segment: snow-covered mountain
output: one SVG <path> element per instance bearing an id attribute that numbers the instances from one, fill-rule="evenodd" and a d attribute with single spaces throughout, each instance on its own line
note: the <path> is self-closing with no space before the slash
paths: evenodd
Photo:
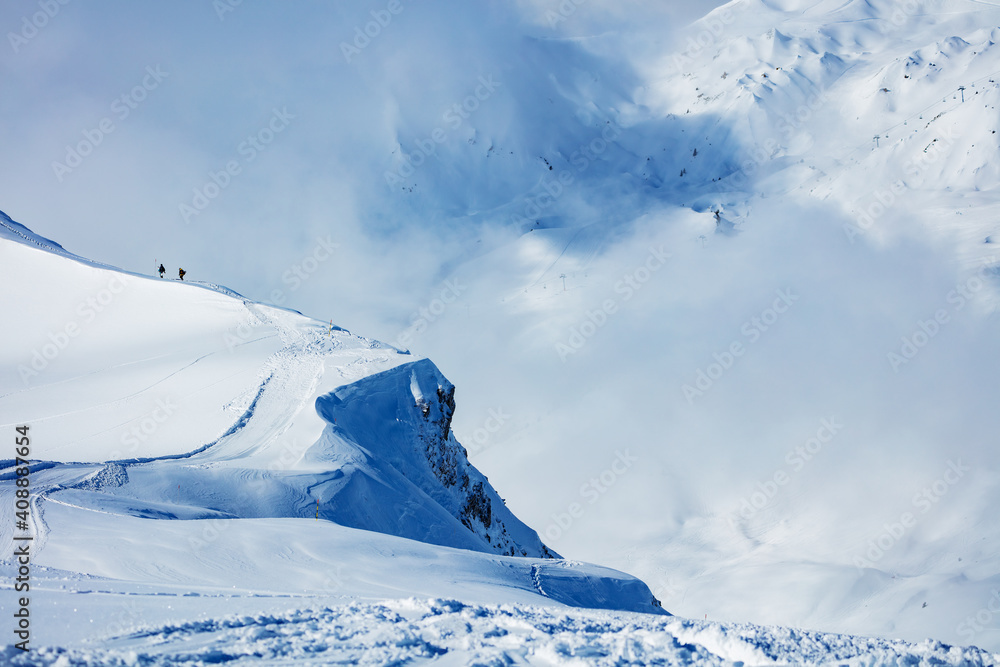
<path id="1" fill-rule="evenodd" d="M 239 518 L 312 515 L 346 525 L 447 546 L 522 556 L 554 558 L 535 533 L 513 516 L 484 476 L 470 464 L 450 428 L 455 405 L 454 388 L 431 363 L 291 312 L 254 303 L 213 285 L 185 285 L 124 273 L 76 258 L 0 213 L 5 272 L 23 286 L 10 307 L 33 315 L 9 334 L 2 401 L 4 423 L 32 422 L 38 459 L 70 464 L 75 480 L 62 465 L 45 470 L 35 483 L 78 506 L 150 518 Z M 355 379 L 330 394 L 330 387 Z"/>
<path id="2" fill-rule="evenodd" d="M 336 91 L 356 88 L 349 140 L 310 91 L 299 103 L 271 173 L 261 159 L 181 233 L 206 273 L 217 248 L 237 255 L 266 242 L 266 255 L 217 267 L 248 299 L 218 285 L 160 281 L 83 260 L 5 218 L 0 242 L 6 314 L 0 350 L 0 424 L 32 423 L 42 513 L 41 604 L 110 618 L 97 652 L 79 648 L 88 626 L 68 620 L 57 643 L 92 661 L 176 655 L 188 644 L 196 661 L 257 653 L 277 661 L 309 651 L 350 651 L 360 662 L 459 654 L 463 660 L 707 662 L 867 664 L 997 662 L 988 654 L 814 634 L 821 631 L 1000 648 L 1000 538 L 996 400 L 1000 223 L 997 216 L 1000 5 L 980 0 L 734 0 L 667 40 L 656 20 L 601 23 L 616 11 L 601 3 L 444 3 L 398 21 L 344 73 L 308 48 L 303 71 L 338 72 Z M 387 345 L 271 305 L 276 279 L 315 254 L 276 229 L 275 220 L 303 233 L 322 229 L 350 248 L 280 297 L 308 313 L 338 313 Z M 111 204 L 38 219 L 100 247 L 94 227 L 134 224 Z M 116 180 L 110 147 L 69 179 L 60 196 L 82 198 Z M 167 230 L 191 184 L 174 178 L 152 178 L 150 218 Z M 198 145 L 184 161 L 183 128 L 147 136 L 141 152 L 217 170 Z M 677 619 L 523 606 L 554 604 L 653 612 L 654 595 Z M 473 646 L 458 647 L 453 629 L 464 622 Z M 315 41 L 318 20 L 295 26 Z M 748 628 L 747 621 L 810 631 Z M 620 11 L 654 17 L 637 2 Z M 35 172 L 20 163 L 12 183 Z M 642 579 L 578 562 L 602 563 Z M 409 596 L 441 601 L 379 602 Z"/>
<path id="3" fill-rule="evenodd" d="M 9 429 L 26 424 L 30 440 L 30 506 L 23 524 L 4 523 L 4 553 L 13 553 L 20 537 L 30 535 L 31 591 L 36 611 L 50 603 L 60 614 L 36 614 L 35 642 L 49 644 L 78 631 L 64 610 L 68 603 L 97 620 L 128 595 L 160 595 L 165 590 L 204 595 L 286 597 L 290 595 L 335 599 L 417 595 L 459 595 L 485 602 L 530 600 L 547 600 L 570 605 L 662 613 L 646 586 L 628 575 L 560 559 L 511 513 L 450 432 L 455 390 L 431 362 L 292 312 L 249 301 L 224 288 L 128 274 L 78 258 L 2 215 L 0 241 L 3 279 L 18 287 L 4 293 L 4 306 L 24 315 L 18 327 L 5 327 L 0 421 Z M 19 464 L 15 458 L 4 458 L 2 498 L 12 509 L 15 505 Z M 93 582 L 112 598 L 79 605 L 66 599 Z M 132 621 L 183 619 L 141 602 Z M 12 585 L 20 565 L 4 560 L 5 576 Z M 5 613 L 14 601 L 5 594 Z"/>
<path id="4" fill-rule="evenodd" d="M 470 464 L 449 426 L 456 406 L 453 387 L 429 361 L 285 310 L 249 301 L 224 288 L 127 274 L 72 255 L 5 216 L 0 219 L 0 279 L 20 282 L 4 296 L 4 306 L 29 315 L 19 327 L 5 329 L 1 419 L 9 431 L 27 424 L 30 466 L 13 458 L 2 461 L 0 498 L 14 508 L 20 479 L 31 480 L 24 524 L 4 523 L 6 592 L 1 607 L 8 618 L 30 607 L 30 654 L 10 641 L 2 653 L 9 664 L 196 664 L 245 660 L 384 663 L 449 655 L 460 662 L 525 660 L 705 664 L 769 664 L 836 660 L 930 661 L 936 664 L 995 664 L 987 653 L 929 643 L 920 646 L 740 625 L 658 620 L 665 613 L 644 583 L 620 572 L 559 558 L 510 512 L 484 476 Z"/>

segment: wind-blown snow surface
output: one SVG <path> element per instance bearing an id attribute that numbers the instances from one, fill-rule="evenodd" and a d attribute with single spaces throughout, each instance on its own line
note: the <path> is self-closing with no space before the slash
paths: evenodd
<path id="1" fill-rule="evenodd" d="M 846 667 L 885 665 L 996 665 L 992 657 L 978 649 L 962 649 L 928 641 L 916 646 L 890 641 L 733 624 L 720 624 L 614 612 L 570 611 L 521 605 L 472 605 L 450 599 L 404 599 L 375 604 L 361 604 L 217 618 L 146 628 L 107 640 L 103 648 L 45 648 L 29 661 L 7 648 L 4 655 L 15 665 L 173 665 L 219 663 L 234 664 L 377 665 L 430 663 L 440 665 L 834 665 Z"/>

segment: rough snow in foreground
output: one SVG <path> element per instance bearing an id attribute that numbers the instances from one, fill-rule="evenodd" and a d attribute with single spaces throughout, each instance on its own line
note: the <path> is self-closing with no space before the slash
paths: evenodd
<path id="1" fill-rule="evenodd" d="M 974 648 L 960 648 L 929 641 L 919 644 L 737 624 L 721 624 L 641 614 L 512 606 L 467 605 L 455 600 L 405 600 L 314 610 L 294 610 L 272 615 L 236 616 L 154 628 L 111 639 L 100 650 L 44 648 L 27 656 L 7 645 L 4 656 L 15 665 L 175 665 L 221 663 L 232 664 L 341 664 L 380 665 L 414 663 L 497 665 L 525 664 L 540 665 L 775 665 L 997 665 L 999 657 Z"/>

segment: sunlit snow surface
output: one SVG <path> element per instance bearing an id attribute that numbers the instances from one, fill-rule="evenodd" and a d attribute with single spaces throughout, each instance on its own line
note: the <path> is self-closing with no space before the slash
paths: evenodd
<path id="1" fill-rule="evenodd" d="M 521 605 L 475 605 L 452 600 L 411 598 L 380 603 L 357 603 L 336 607 L 298 608 L 277 613 L 223 616 L 177 624 L 138 629 L 103 641 L 101 648 L 44 649 L 30 659 L 6 650 L 14 665 L 142 665 L 224 664 L 388 665 L 395 664 L 488 665 L 841 665 L 845 666 L 906 665 L 969 666 L 998 664 L 992 656 L 978 649 L 963 649 L 929 641 L 918 644 L 737 624 L 724 624 L 622 613 L 578 610 L 570 611 Z"/>

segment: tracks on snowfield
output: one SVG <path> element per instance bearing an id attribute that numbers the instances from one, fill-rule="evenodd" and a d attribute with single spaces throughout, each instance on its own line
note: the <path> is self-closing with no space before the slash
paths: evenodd
<path id="1" fill-rule="evenodd" d="M 354 336 L 340 328 L 330 329 L 318 323 L 312 323 L 299 315 L 269 308 L 244 301 L 251 325 L 271 327 L 284 344 L 258 370 L 258 383 L 244 391 L 245 402 L 231 425 L 216 439 L 185 453 L 118 461 L 126 467 L 212 465 L 236 461 L 238 466 L 248 468 L 243 477 L 260 476 L 254 470 L 265 470 L 287 455 L 288 445 L 281 445 L 281 438 L 301 411 L 308 408 L 328 365 L 335 367 L 347 381 L 370 374 L 373 366 L 384 367 L 389 360 L 389 352 L 374 341 Z M 47 499 L 62 504 L 56 497 L 60 491 L 71 488 L 103 467 L 99 462 L 88 465 L 32 461 L 30 518 L 35 553 L 41 552 L 47 542 L 48 530 L 44 517 Z M 0 502 L 13 507 L 14 486 L 5 483 L 0 488 Z M 300 455 L 314 443 L 308 441 L 294 451 Z M 328 364 L 332 357 L 342 357 L 345 363 Z M 2 471 L 5 476 L 14 472 L 10 469 Z M 287 467 L 288 461 L 282 460 L 282 467 Z"/>
<path id="2" fill-rule="evenodd" d="M 318 323 L 311 326 L 293 326 L 251 303 L 246 302 L 247 309 L 253 317 L 275 328 L 284 345 L 268 359 L 260 373 L 262 379 L 256 390 L 256 395 L 245 412 L 229 430 L 215 442 L 189 457 L 188 461 L 213 462 L 254 457 L 265 459 L 280 457 L 281 452 L 266 452 L 287 431 L 296 415 L 307 406 L 324 374 L 327 360 L 338 353 L 358 356 L 352 362 L 366 366 L 382 355 L 362 353 L 366 345 L 372 350 L 378 345 L 372 341 L 354 336 L 339 328 L 331 331 Z"/>
<path id="3" fill-rule="evenodd" d="M 542 586 L 539 568 L 538 564 L 533 564 L 531 567 L 530 573 L 533 585 L 536 591 L 542 596 L 547 597 L 547 596 Z"/>

